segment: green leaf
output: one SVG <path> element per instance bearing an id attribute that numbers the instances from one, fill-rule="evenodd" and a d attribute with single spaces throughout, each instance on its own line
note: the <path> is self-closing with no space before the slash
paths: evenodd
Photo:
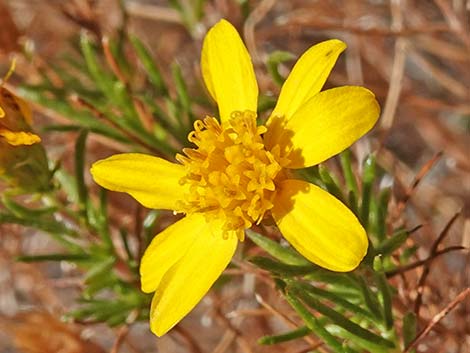
<path id="1" fill-rule="evenodd" d="M 110 327 L 116 327 L 121 325 L 125 323 L 128 317 L 127 312 L 123 313 L 121 312 L 114 315 L 109 316 L 106 320 L 106 324 Z"/>
<path id="2" fill-rule="evenodd" d="M 416 315 L 412 312 L 408 312 L 403 318 L 403 339 L 404 347 L 408 347 L 410 344 L 415 338 L 417 334 L 417 320 Z"/>
<path id="3" fill-rule="evenodd" d="M 376 274 L 376 278 L 378 286 L 379 291 L 381 295 L 382 299 L 383 317 L 384 315 L 385 327 L 390 330 L 393 326 L 392 300 L 390 288 L 386 278 L 385 273 L 381 272 Z"/>
<path id="4" fill-rule="evenodd" d="M 357 217 L 359 217 L 358 208 L 358 199 L 356 195 L 353 191 L 349 191 L 348 196 L 348 205 L 351 210 L 356 216 Z"/>
<path id="5" fill-rule="evenodd" d="M 99 280 L 95 280 L 90 283 L 90 282 L 86 283 L 86 287 L 84 289 L 82 293 L 83 298 L 91 298 L 97 293 L 108 288 L 115 288 L 116 286 L 117 281 L 115 276 L 113 275 L 109 275 L 107 276 L 99 276 Z"/>
<path id="6" fill-rule="evenodd" d="M 382 256 L 386 256 L 390 255 L 404 244 L 406 240 L 413 231 L 414 230 L 408 231 L 404 229 L 400 229 L 391 236 L 378 245 L 376 249 L 376 254 L 381 254 Z"/>
<path id="7" fill-rule="evenodd" d="M 279 65 L 284 62 L 294 60 L 296 56 L 291 53 L 286 51 L 273 51 L 269 56 L 266 64 L 268 71 L 275 83 L 282 87 L 283 82 L 287 79 L 279 73 Z"/>
<path id="8" fill-rule="evenodd" d="M 384 346 L 373 343 L 367 340 L 361 338 L 357 336 L 337 325 L 330 324 L 325 326 L 325 327 L 329 333 L 337 337 L 340 337 L 348 341 L 350 345 L 354 345 L 356 349 L 359 347 L 361 348 L 360 352 L 387 353 L 395 352 L 395 350 Z"/>
<path id="9" fill-rule="evenodd" d="M 265 112 L 274 108 L 277 102 L 275 98 L 261 93 L 258 99 L 258 106 L 257 110 L 259 114 L 257 119 L 259 119 L 258 124 L 260 124 L 264 123 L 264 120 L 261 120 L 260 115 Z"/>
<path id="10" fill-rule="evenodd" d="M 114 105 L 120 109 L 118 110 L 122 113 L 122 117 L 112 119 L 123 126 L 131 128 L 134 131 L 139 134 L 146 134 L 147 132 L 143 127 L 140 119 L 134 106 L 134 102 L 127 86 L 123 82 L 119 81 L 114 81 L 112 84 L 112 91 L 109 96 L 112 100 L 113 105 Z M 105 114 L 107 116 L 111 118 L 112 114 Z M 107 113 L 104 110 L 103 113 Z"/>
<path id="11" fill-rule="evenodd" d="M 155 64 L 151 55 L 142 42 L 138 38 L 134 36 L 130 36 L 130 40 L 143 66 L 150 81 L 153 85 L 159 95 L 168 96 L 168 90 L 163 79 L 159 69 Z"/>
<path id="12" fill-rule="evenodd" d="M 352 192 L 356 199 L 359 194 L 357 182 L 352 169 L 351 158 L 351 153 L 349 149 L 344 151 L 339 155 L 340 157 L 340 161 L 342 169 L 346 184 L 348 188 L 349 192 Z"/>
<path id="13" fill-rule="evenodd" d="M 71 313 L 74 317 L 89 318 L 93 318 L 98 321 L 104 321 L 113 315 L 122 314 L 125 309 L 125 307 L 121 301 L 111 300 L 101 300 L 92 299 L 88 300 L 81 300 L 87 305 L 83 308 L 78 310 Z"/>
<path id="14" fill-rule="evenodd" d="M 419 247 L 417 245 L 413 245 L 413 246 L 405 248 L 400 255 L 399 259 L 400 263 L 407 263 L 409 262 L 411 257 L 415 255 Z"/>
<path id="15" fill-rule="evenodd" d="M 344 197 L 338 183 L 329 172 L 327 168 L 323 165 L 319 165 L 319 172 L 321 179 L 326 187 L 327 191 L 338 199 L 344 202 Z"/>
<path id="16" fill-rule="evenodd" d="M 258 341 L 258 344 L 265 345 L 271 345 L 289 341 L 303 337 L 311 333 L 312 332 L 308 327 L 304 326 L 301 327 L 295 330 L 290 331 L 286 333 L 278 335 L 273 335 L 261 337 Z"/>
<path id="17" fill-rule="evenodd" d="M 75 146 L 75 176 L 77 191 L 78 199 L 79 203 L 78 204 L 81 215 L 88 225 L 89 221 L 88 214 L 88 191 L 84 181 L 85 163 L 86 141 L 88 134 L 88 130 L 82 130 L 79 135 L 76 141 Z"/>
<path id="18" fill-rule="evenodd" d="M 386 347 L 394 348 L 395 347 L 394 343 L 372 332 L 365 329 L 333 309 L 325 305 L 307 293 L 295 287 L 288 287 L 288 291 L 292 291 L 292 294 L 296 295 L 306 304 L 312 308 L 330 319 L 337 325 L 357 336 L 372 343 Z"/>
<path id="19" fill-rule="evenodd" d="M 308 328 L 316 335 L 324 341 L 334 352 L 339 353 L 343 352 L 342 344 L 320 324 L 318 319 L 311 314 L 301 303 L 296 297 L 291 294 L 288 291 L 285 295 L 287 300 L 289 303 L 299 315 L 305 323 Z"/>
<path id="20" fill-rule="evenodd" d="M 270 239 L 260 234 L 248 229 L 245 234 L 257 245 L 263 249 L 269 254 L 275 258 L 287 264 L 291 265 L 306 266 L 311 265 L 309 261 L 304 258 L 291 248 L 283 246 L 277 242 Z"/>
<path id="21" fill-rule="evenodd" d="M 385 239 L 386 229 L 386 222 L 388 205 L 391 195 L 391 189 L 389 188 L 381 190 L 378 200 L 377 226 L 377 231 L 376 233 L 378 241 L 381 242 Z"/>
<path id="22" fill-rule="evenodd" d="M 78 233 L 71 229 L 67 227 L 61 223 L 51 219 L 35 218 L 29 218 L 27 219 L 18 217 L 10 214 L 4 213 L 0 213 L 0 224 L 5 223 L 17 224 L 33 228 L 47 232 L 53 235 L 61 235 L 55 238 L 60 241 L 65 245 L 76 248 L 81 248 L 76 244 L 72 243 L 64 238 L 64 234 L 65 235 L 73 237 L 78 237 Z"/>
<path id="23" fill-rule="evenodd" d="M 97 217 L 96 224 L 99 234 L 103 240 L 106 247 L 111 252 L 113 248 L 113 243 L 111 238 L 109 226 L 109 220 L 107 207 L 108 203 L 107 194 L 107 190 L 103 188 L 99 188 L 99 207 L 97 211 Z"/>
<path id="24" fill-rule="evenodd" d="M 319 167 L 320 166 L 316 165 L 311 167 L 295 170 L 295 173 L 300 177 L 311 183 L 312 183 L 326 189 L 326 188 L 322 179 L 319 172 Z"/>
<path id="25" fill-rule="evenodd" d="M 19 218 L 23 218 L 28 219 L 46 216 L 51 215 L 57 210 L 57 207 L 33 208 L 25 207 L 17 203 L 10 198 L 5 194 L 1 198 L 2 202 L 6 209 Z"/>
<path id="26" fill-rule="evenodd" d="M 362 298 L 359 283 L 351 273 L 342 273 L 331 271 L 318 267 L 316 271 L 306 275 L 305 278 L 312 281 L 319 282 L 327 283 L 329 286 L 328 290 L 330 290 L 333 292 L 341 294 L 343 296 L 353 296 L 356 298 Z"/>
<path id="27" fill-rule="evenodd" d="M 249 259 L 250 262 L 263 269 L 271 272 L 277 274 L 285 276 L 297 276 L 304 275 L 311 272 L 315 271 L 315 267 L 312 265 L 303 266 L 291 265 L 286 264 L 275 261 L 269 258 L 258 256 L 256 256 Z"/>
<path id="28" fill-rule="evenodd" d="M 93 45 L 89 36 L 86 32 L 82 32 L 80 39 L 80 44 L 83 56 L 85 60 L 88 71 L 93 79 L 95 84 L 98 86 L 102 93 L 106 95 L 110 95 L 113 91 L 113 87 L 112 78 L 110 74 L 106 72 L 101 68 L 99 64 L 94 50 Z"/>
<path id="29" fill-rule="evenodd" d="M 22 262 L 33 262 L 54 261 L 64 261 L 75 262 L 90 261 L 91 258 L 90 255 L 83 253 L 79 254 L 54 254 L 32 255 L 27 255 L 17 256 L 15 260 Z"/>
<path id="30" fill-rule="evenodd" d="M 171 67 L 173 79 L 175 84 L 177 95 L 178 102 L 184 113 L 190 118 L 191 123 L 194 119 L 191 109 L 191 100 L 189 96 L 187 87 L 181 71 L 181 67 L 175 62 Z M 188 123 L 188 129 L 190 126 Z M 179 120 L 182 122 L 182 119 Z"/>
<path id="31" fill-rule="evenodd" d="M 305 283 L 298 282 L 291 285 L 300 289 L 298 290 L 303 290 L 311 295 L 322 299 L 326 299 L 330 301 L 339 307 L 349 311 L 353 314 L 361 316 L 363 318 L 368 319 L 372 323 L 376 324 L 376 319 L 370 312 L 355 304 L 350 302 L 343 298 L 327 290 L 316 287 Z"/>
<path id="32" fill-rule="evenodd" d="M 364 302 L 369 310 L 377 319 L 381 321 L 383 320 L 382 313 L 380 309 L 380 304 L 376 295 L 368 286 L 365 281 L 363 277 L 361 277 L 363 276 L 359 277 L 359 282 L 362 293 L 363 294 Z"/>
<path id="33" fill-rule="evenodd" d="M 116 259 L 113 255 L 104 258 L 100 261 L 94 264 L 86 274 L 85 277 L 85 281 L 88 285 L 95 281 L 99 281 L 109 276 L 110 276 L 110 272 L 114 266 Z"/>
<path id="34" fill-rule="evenodd" d="M 78 110 L 71 106 L 71 104 L 65 100 L 58 97 L 50 98 L 45 94 L 46 92 L 34 86 L 23 86 L 21 89 L 22 93 L 26 98 L 35 102 L 42 106 L 46 107 L 75 122 L 76 124 L 93 132 L 113 139 L 114 140 L 125 143 L 130 143 L 130 140 L 114 127 L 105 124 L 94 116 L 89 112 L 84 110 Z"/>
<path id="35" fill-rule="evenodd" d="M 83 128 L 79 125 L 63 124 L 47 124 L 49 125 L 42 126 L 41 129 L 42 132 L 68 132 L 72 131 L 73 132 L 81 130 Z"/>
<path id="36" fill-rule="evenodd" d="M 376 168 L 375 156 L 370 154 L 364 163 L 364 167 L 362 179 L 362 196 L 360 214 L 360 219 L 363 226 L 366 230 L 368 228 L 369 218 L 369 213 L 371 197 L 372 185 L 375 178 Z"/>

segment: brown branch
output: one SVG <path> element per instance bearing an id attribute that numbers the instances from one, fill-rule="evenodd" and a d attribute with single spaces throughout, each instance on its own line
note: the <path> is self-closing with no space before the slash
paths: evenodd
<path id="1" fill-rule="evenodd" d="M 275 4 L 277 2 L 274 0 L 263 0 L 253 9 L 245 22 L 244 27 L 244 33 L 245 41 L 255 65 L 258 65 L 262 63 L 262 60 L 257 49 L 255 37 L 255 27 L 266 15 Z"/>
<path id="2" fill-rule="evenodd" d="M 102 34 L 102 30 L 101 28 L 99 19 L 97 17 L 96 10 L 93 5 L 91 1 L 70 1 L 60 6 L 60 10 L 63 15 L 68 19 L 79 26 L 85 28 L 94 34 L 96 38 L 100 38 Z"/>
<path id="3" fill-rule="evenodd" d="M 228 332 L 229 333 L 225 336 L 229 339 L 226 340 L 229 345 L 236 339 L 236 343 L 237 343 L 242 352 L 249 353 L 253 353 L 252 349 L 244 337 L 243 333 L 233 324 L 221 310 L 220 305 L 217 304 L 214 312 L 216 321 L 218 321 L 221 325 L 225 327 Z M 222 345 L 219 345 L 219 351 Z"/>
<path id="4" fill-rule="evenodd" d="M 186 344 L 192 353 L 202 353 L 201 349 L 194 338 L 189 332 L 184 329 L 183 329 L 181 325 L 177 325 L 174 329 L 183 339 L 186 343 Z"/>
<path id="5" fill-rule="evenodd" d="M 144 141 L 137 136 L 133 134 L 127 129 L 122 128 L 122 127 L 97 109 L 92 105 L 77 95 L 74 94 L 70 96 L 70 100 L 77 105 L 87 109 L 95 116 L 101 120 L 105 121 L 111 125 L 131 140 L 145 148 L 149 151 L 158 156 L 162 156 L 160 151 Z"/>
<path id="6" fill-rule="evenodd" d="M 435 259 L 440 256 L 447 253 L 454 251 L 467 249 L 466 247 L 462 246 L 452 246 L 439 251 L 438 251 L 432 256 L 427 257 L 426 259 L 420 260 L 410 264 L 395 269 L 386 273 L 387 278 L 390 278 L 396 276 L 394 275 L 402 274 L 406 272 L 427 264 L 428 264 Z"/>
<path id="7" fill-rule="evenodd" d="M 145 127 L 149 130 L 153 130 L 153 120 L 146 109 L 145 105 L 142 102 L 132 95 L 131 85 L 130 87 L 129 81 L 126 76 L 122 71 L 114 57 L 110 47 L 109 38 L 105 36 L 101 40 L 102 45 L 105 58 L 108 65 L 113 73 L 117 78 L 124 86 L 126 90 L 132 98 L 133 105 L 141 121 Z"/>
<path id="8" fill-rule="evenodd" d="M 110 39 L 106 36 L 101 39 L 101 41 L 105 58 L 108 65 L 116 77 L 127 87 L 128 83 L 126 78 L 115 59 L 111 51 L 109 40 Z"/>
<path id="9" fill-rule="evenodd" d="M 345 25 L 342 23 L 333 23 L 325 21 L 319 21 L 315 22 L 311 18 L 303 20 L 304 19 L 295 19 L 289 22 L 288 20 L 283 18 L 282 21 L 283 24 L 277 27 L 282 31 L 289 31 L 301 28 L 303 32 L 307 29 L 349 32 L 361 35 L 376 36 L 394 36 L 405 37 L 423 34 L 448 33 L 453 31 L 448 26 L 444 25 L 429 25 L 425 27 L 413 28 L 407 28 L 400 30 L 395 30 L 387 28 L 382 28 L 378 27 L 372 28 L 365 28 L 354 25 Z"/>
<path id="10" fill-rule="evenodd" d="M 126 325 L 126 326 L 121 327 L 118 332 L 117 335 L 116 339 L 110 351 L 110 353 L 118 353 L 121 346 L 123 342 L 129 331 L 129 326 Z"/>
<path id="11" fill-rule="evenodd" d="M 398 213 L 401 213 L 410 198 L 417 187 L 421 181 L 428 173 L 439 159 L 442 157 L 443 153 L 442 151 L 439 151 L 427 162 L 424 165 L 416 175 L 411 185 L 406 189 L 404 197 L 397 206 Z"/>
<path id="12" fill-rule="evenodd" d="M 452 94 L 464 100 L 468 100 L 469 96 L 469 90 L 464 83 L 461 83 L 460 80 L 453 77 L 445 70 L 441 66 L 434 63 L 429 59 L 415 49 L 411 47 L 408 53 L 408 57 L 419 67 L 425 72 L 429 74 L 434 77 L 436 82 Z"/>
<path id="13" fill-rule="evenodd" d="M 455 307 L 460 303 L 468 296 L 470 295 L 470 288 L 467 288 L 464 290 L 440 312 L 432 318 L 432 319 L 428 324 L 425 329 L 423 329 L 409 345 L 408 345 L 403 353 L 408 353 L 412 349 L 417 346 L 417 345 L 433 328 L 436 324 L 440 321 Z"/>
<path id="14" fill-rule="evenodd" d="M 428 98 L 420 96 L 408 94 L 404 99 L 405 103 L 410 105 L 428 110 L 440 110 L 449 111 L 458 114 L 466 115 L 470 115 L 470 104 L 466 103 L 460 104 L 451 104 L 435 98 Z"/>
<path id="15" fill-rule="evenodd" d="M 381 121 L 381 127 L 385 130 L 389 130 L 393 123 L 402 89 L 402 85 L 405 69 L 405 65 L 407 54 L 408 41 L 402 37 L 398 37 L 395 42 L 394 49 L 394 56 L 392 69 L 389 83 L 390 82 Z M 403 29 L 403 14 L 402 3 L 399 1 L 391 1 L 391 5 L 392 25 L 390 29 L 400 31 Z"/>
<path id="16" fill-rule="evenodd" d="M 457 34 L 456 38 L 459 38 L 466 46 L 466 47 L 470 49 L 470 37 L 468 33 L 467 29 L 463 23 L 465 19 L 462 21 L 452 9 L 449 2 L 441 0 L 434 0 L 435 4 L 439 7 L 451 30 L 452 30 Z"/>
<path id="17" fill-rule="evenodd" d="M 182 25 L 182 20 L 181 16 L 176 9 L 163 6 L 159 6 L 151 4 L 146 4 L 140 3 L 136 1 L 126 1 L 125 6 L 126 12 L 132 17 L 138 17 L 152 20 L 177 24 Z"/>
<path id="18" fill-rule="evenodd" d="M 424 265 L 423 271 L 420 278 L 418 282 L 417 295 L 415 302 L 414 309 L 415 314 L 419 319 L 419 313 L 422 302 L 422 298 L 426 281 L 430 271 L 430 261 Z M 438 237 L 434 242 L 431 248 L 429 257 L 436 257 L 437 249 L 439 245 L 445 238 L 449 233 L 450 229 L 460 214 L 459 212 L 452 217 L 441 232 Z"/>

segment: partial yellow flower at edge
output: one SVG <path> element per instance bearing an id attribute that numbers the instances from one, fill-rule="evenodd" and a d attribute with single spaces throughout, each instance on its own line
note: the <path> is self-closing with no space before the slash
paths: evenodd
<path id="1" fill-rule="evenodd" d="M 9 144 L 13 146 L 32 145 L 41 142 L 41 138 L 37 135 L 33 133 L 29 132 L 22 132 L 24 131 L 15 132 L 4 129 L 0 129 L 0 138 L 3 138 Z"/>
<path id="2" fill-rule="evenodd" d="M 50 181 L 51 175 L 48 166 L 48 161 L 44 148 L 41 144 L 41 138 L 33 132 L 29 123 L 31 116 L 24 116 L 31 113 L 27 104 L 0 85 L 0 104 L 3 114 L 0 118 L 0 177 L 6 184 L 10 193 L 19 194 L 42 192 L 49 190 L 51 186 Z M 23 107 L 18 103 L 20 100 Z"/>
<path id="3" fill-rule="evenodd" d="M 32 122 L 32 115 L 31 110 L 26 102 L 12 93 L 7 89 L 0 85 L 0 138 L 4 140 L 12 146 L 31 145 L 41 142 L 41 138 L 32 132 L 29 124 Z"/>
<path id="4" fill-rule="evenodd" d="M 211 117 L 196 121 L 187 139 L 196 146 L 183 149 L 183 153 L 176 156 L 179 164 L 167 162 L 159 158 L 137 154 L 126 154 L 114 156 L 93 165 L 92 172 L 95 181 L 109 189 L 128 193 L 148 207 L 171 209 L 186 216 L 156 236 L 143 256 L 140 271 L 143 292 L 155 292 L 151 310 L 151 329 L 158 336 L 163 335 L 182 319 L 199 301 L 231 260 L 238 240 L 243 240 L 245 230 L 271 214 L 287 240 L 307 259 L 330 270 L 343 272 L 354 270 L 367 252 L 368 242 L 365 231 L 353 213 L 343 204 L 325 191 L 304 181 L 290 179 L 289 169 L 317 164 L 342 151 L 372 128 L 378 118 L 379 108 L 374 96 L 370 91 L 360 87 L 343 87 L 319 92 L 338 55 L 345 47 L 344 43 L 334 40 L 316 45 L 300 58 L 282 89 L 278 104 L 266 127 L 256 125 L 256 111 L 258 91 L 253 68 L 247 50 L 234 27 L 223 19 L 209 31 L 204 41 L 201 62 L 202 72 L 208 91 L 218 104 L 221 122 Z"/>

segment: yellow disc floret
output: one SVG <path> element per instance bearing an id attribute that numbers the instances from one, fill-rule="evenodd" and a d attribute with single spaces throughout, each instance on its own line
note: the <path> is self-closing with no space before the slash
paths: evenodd
<path id="1" fill-rule="evenodd" d="M 239 239 L 243 239 L 244 230 L 261 221 L 267 211 L 274 207 L 272 202 L 276 191 L 276 180 L 282 168 L 272 153 L 265 149 L 262 136 L 266 131 L 265 126 L 256 126 L 256 113 L 249 111 L 231 113 L 231 118 L 225 125 L 221 125 L 215 118 L 209 117 L 195 122 L 194 131 L 189 134 L 188 139 L 198 147 L 194 149 L 186 148 L 182 150 L 186 156 L 177 154 L 177 160 L 187 168 L 187 174 L 180 182 L 190 184 L 189 192 L 181 203 L 181 211 L 188 214 L 196 212 L 204 213 L 209 221 L 223 222 L 223 228 L 226 232 L 235 231 Z"/>

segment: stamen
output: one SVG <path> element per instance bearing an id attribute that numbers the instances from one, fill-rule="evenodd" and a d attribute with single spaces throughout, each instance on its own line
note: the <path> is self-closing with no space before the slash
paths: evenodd
<path id="1" fill-rule="evenodd" d="M 194 123 L 194 130 L 188 136 L 188 140 L 196 145 L 195 149 L 186 148 L 182 150 L 185 155 L 177 155 L 176 159 L 187 168 L 187 174 L 180 182 L 190 184 L 190 191 L 180 203 L 181 211 L 188 214 L 195 213 L 204 213 L 209 221 L 223 222 L 224 235 L 234 231 L 242 241 L 244 237 L 244 230 L 250 227 L 255 223 L 259 224 L 267 211 L 273 207 L 272 201 L 276 191 L 276 180 L 282 168 L 278 160 L 281 153 L 277 150 L 272 153 L 265 148 L 262 136 L 266 131 L 266 127 L 256 125 L 256 113 L 249 111 L 237 111 L 232 113 L 231 118 L 227 124 L 222 127 L 216 119 L 211 117 L 206 117 L 203 121 L 199 120 Z"/>

